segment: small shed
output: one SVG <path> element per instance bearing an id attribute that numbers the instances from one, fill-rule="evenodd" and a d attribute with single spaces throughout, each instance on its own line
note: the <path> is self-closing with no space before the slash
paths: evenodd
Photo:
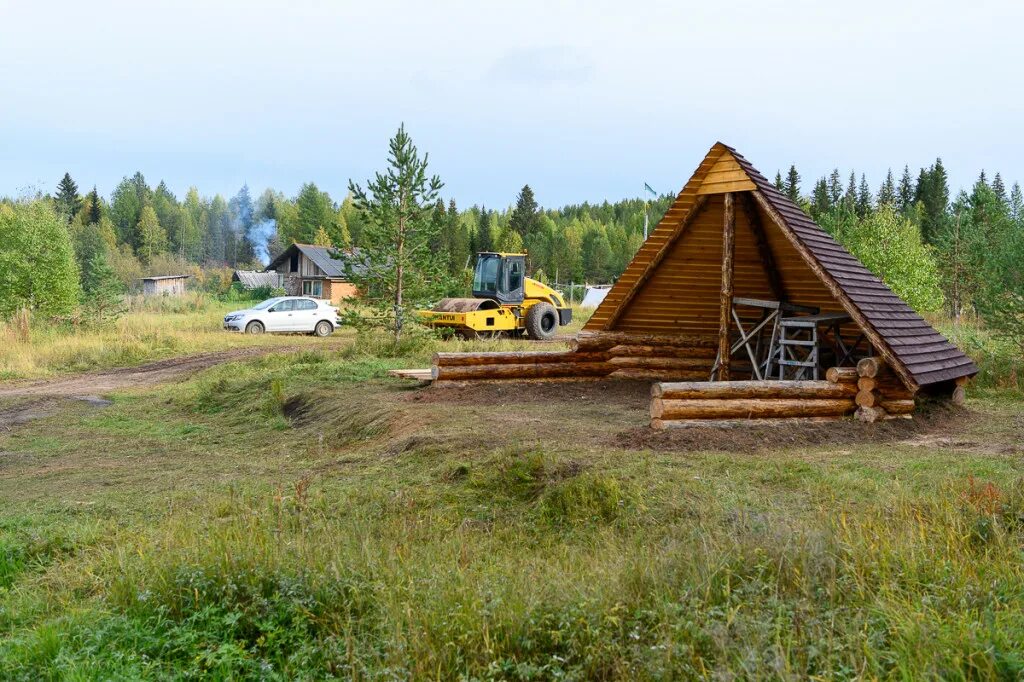
<path id="1" fill-rule="evenodd" d="M 160 295 L 167 296 L 179 296 L 184 294 L 186 289 L 186 281 L 190 275 L 164 275 L 162 276 L 154 276 L 141 278 L 142 283 L 143 295 L 148 297 Z"/>
<path id="2" fill-rule="evenodd" d="M 270 262 L 265 272 L 275 271 L 282 277 L 283 287 L 288 295 L 298 295 L 309 296 L 329 301 L 336 304 L 349 297 L 356 295 L 356 288 L 348 279 L 345 269 L 347 258 L 358 256 L 358 250 L 342 251 L 337 248 L 295 243 L 291 245 Z"/>

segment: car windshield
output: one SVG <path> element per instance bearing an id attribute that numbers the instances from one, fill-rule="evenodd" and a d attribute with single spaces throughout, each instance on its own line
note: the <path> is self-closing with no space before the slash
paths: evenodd
<path id="1" fill-rule="evenodd" d="M 269 307 L 282 299 L 278 297 L 265 300 L 253 306 L 253 309 L 258 310 L 263 310 Z"/>

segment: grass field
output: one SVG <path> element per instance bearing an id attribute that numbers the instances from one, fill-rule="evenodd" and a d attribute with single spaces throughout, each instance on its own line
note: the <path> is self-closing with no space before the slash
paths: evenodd
<path id="1" fill-rule="evenodd" d="M 1024 405 L 1012 392 L 992 390 L 973 396 L 965 413 L 936 408 L 913 422 L 730 432 L 652 433 L 646 429 L 646 385 L 600 383 L 422 389 L 381 377 L 387 367 L 424 365 L 430 346 L 403 358 L 384 358 L 364 343 L 337 352 L 307 351 L 212 368 L 182 383 L 119 394 L 108 408 L 69 402 L 60 416 L 29 422 L 0 438 L 0 679 L 256 678 L 261 679 L 832 679 L 885 678 L 1016 679 L 1024 674 L 1024 486 L 1021 481 Z"/>

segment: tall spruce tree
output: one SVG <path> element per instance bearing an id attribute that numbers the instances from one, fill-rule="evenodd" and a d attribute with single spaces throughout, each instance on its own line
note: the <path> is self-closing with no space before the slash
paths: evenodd
<path id="1" fill-rule="evenodd" d="M 89 196 L 89 203 L 88 224 L 98 224 L 102 216 L 101 205 L 101 201 L 98 194 L 95 184 Z"/>
<path id="2" fill-rule="evenodd" d="M 856 208 L 857 215 L 862 218 L 868 216 L 872 209 L 872 194 L 868 183 L 865 174 L 862 173 L 857 195 Z"/>
<path id="3" fill-rule="evenodd" d="M 937 158 L 935 163 L 929 169 L 922 169 L 919 178 L 916 189 L 915 203 L 921 202 L 923 209 L 921 220 L 921 227 L 922 235 L 926 243 L 934 245 L 945 227 L 949 202 L 949 192 L 947 175 L 940 158 Z"/>
<path id="4" fill-rule="evenodd" d="M 999 172 L 996 172 L 991 186 L 994 194 L 997 200 L 1004 205 L 1007 204 L 1008 197 L 1006 191 L 1005 185 Z"/>
<path id="5" fill-rule="evenodd" d="M 787 174 L 784 184 L 783 191 L 789 199 L 795 203 L 799 203 L 800 199 L 800 182 L 801 178 L 794 165 L 791 165 Z"/>
<path id="6" fill-rule="evenodd" d="M 914 203 L 915 187 L 909 170 L 909 166 L 905 164 L 899 183 L 896 196 L 896 207 L 899 212 L 906 213 L 910 210 Z"/>
<path id="7" fill-rule="evenodd" d="M 1020 224 L 1024 221 L 1024 194 L 1019 183 L 1014 182 L 1011 189 L 1008 202 L 1008 212 L 1012 220 L 1018 223 L 1018 229 L 1024 230 L 1024 224 Z"/>
<path id="8" fill-rule="evenodd" d="M 443 258 L 429 248 L 437 226 L 431 219 L 433 205 L 443 184 L 438 176 L 428 176 L 428 153 L 421 158 L 403 124 L 389 143 L 388 168 L 383 172 L 378 172 L 365 188 L 350 180 L 349 187 L 355 206 L 364 218 L 361 248 L 349 261 L 348 274 L 352 281 L 363 293 L 364 299 L 376 312 L 393 334 L 396 345 L 401 341 L 405 320 L 413 307 L 426 303 L 446 289 Z"/>
<path id="9" fill-rule="evenodd" d="M 857 202 L 857 187 L 855 173 L 851 171 L 845 192 L 842 201 L 843 208 L 850 213 L 856 212 Z"/>
<path id="10" fill-rule="evenodd" d="M 822 177 L 816 183 L 812 192 L 811 213 L 813 219 L 818 220 L 832 210 L 832 206 L 826 178 Z"/>
<path id="11" fill-rule="evenodd" d="M 477 234 L 477 252 L 486 252 L 494 250 L 494 246 L 493 235 L 491 227 L 491 218 L 490 213 L 485 206 L 481 206 L 478 219 Z"/>
<path id="12" fill-rule="evenodd" d="M 527 183 L 517 195 L 515 207 L 512 212 L 509 223 L 509 227 L 521 236 L 525 244 L 529 242 L 530 238 L 537 232 L 539 224 L 539 209 L 532 190 Z"/>
<path id="13" fill-rule="evenodd" d="M 879 208 L 887 205 L 895 207 L 897 202 L 896 187 L 892 169 L 889 168 L 886 177 L 879 189 L 877 200 Z"/>
<path id="14" fill-rule="evenodd" d="M 774 183 L 775 188 L 781 192 L 784 192 L 785 187 L 782 175 L 780 171 L 777 171 L 775 178 Z"/>
<path id="15" fill-rule="evenodd" d="M 78 187 L 67 171 L 57 185 L 57 191 L 54 201 L 57 212 L 61 215 L 69 222 L 76 216 L 82 205 L 82 200 L 78 193 Z"/>

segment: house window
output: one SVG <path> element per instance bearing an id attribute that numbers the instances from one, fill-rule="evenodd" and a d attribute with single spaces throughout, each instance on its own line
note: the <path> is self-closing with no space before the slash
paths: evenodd
<path id="1" fill-rule="evenodd" d="M 304 280 L 302 284 L 302 291 L 303 295 L 318 297 L 322 297 L 323 286 L 323 282 L 318 280 Z"/>

